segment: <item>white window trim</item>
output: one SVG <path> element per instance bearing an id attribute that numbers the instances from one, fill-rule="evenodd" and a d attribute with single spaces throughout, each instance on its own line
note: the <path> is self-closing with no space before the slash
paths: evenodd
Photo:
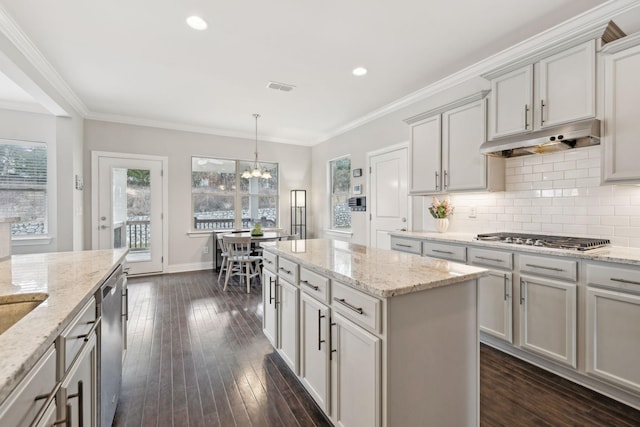
<path id="1" fill-rule="evenodd" d="M 332 228 L 332 222 L 333 216 L 331 200 L 332 194 L 332 183 L 331 162 L 347 158 L 351 159 L 351 154 L 347 154 L 327 160 L 327 181 L 326 185 L 328 196 L 327 200 L 329 209 L 328 224 L 325 232 L 338 234 L 339 235 L 353 235 L 353 224 L 349 230 L 344 229 L 336 229 Z"/>

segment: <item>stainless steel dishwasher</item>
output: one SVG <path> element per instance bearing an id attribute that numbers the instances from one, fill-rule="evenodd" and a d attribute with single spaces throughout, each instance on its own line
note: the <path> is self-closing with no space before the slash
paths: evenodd
<path id="1" fill-rule="evenodd" d="M 99 391 L 101 404 L 99 412 L 100 426 L 105 427 L 110 427 L 113 421 L 121 388 L 122 372 L 123 339 L 122 328 L 122 288 L 126 277 L 123 272 L 122 266 L 118 266 L 101 287 L 97 295 L 100 307 L 102 319 L 100 331 L 98 362 L 100 367 Z"/>

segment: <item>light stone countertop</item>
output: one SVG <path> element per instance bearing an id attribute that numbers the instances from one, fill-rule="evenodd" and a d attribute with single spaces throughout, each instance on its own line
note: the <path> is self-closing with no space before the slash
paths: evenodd
<path id="1" fill-rule="evenodd" d="M 274 242 L 260 244 L 263 248 L 285 258 L 295 261 L 303 267 L 344 283 L 369 294 L 383 298 L 431 289 L 481 277 L 489 272 L 485 269 L 457 263 L 393 251 L 373 248 L 341 241 L 322 239 L 311 239 Z"/>
<path id="2" fill-rule="evenodd" d="M 4 400 L 50 346 L 54 343 L 55 339 L 70 322 L 118 264 L 122 262 L 128 249 L 107 250 L 19 255 L 0 261 L 0 296 L 22 293 L 44 292 L 49 295 L 45 301 L 0 335 L 0 404 Z"/>
<path id="3" fill-rule="evenodd" d="M 481 248 L 491 248 L 516 251 L 568 257 L 597 261 L 619 263 L 640 266 L 640 248 L 634 248 L 610 246 L 586 251 L 581 251 L 531 246 L 519 244 L 520 245 L 488 241 L 481 241 L 475 240 L 476 234 L 468 233 L 447 233 L 425 232 L 409 231 L 405 232 L 398 231 L 389 233 L 394 236 L 447 243 L 458 243 L 466 245 L 471 245 Z"/>

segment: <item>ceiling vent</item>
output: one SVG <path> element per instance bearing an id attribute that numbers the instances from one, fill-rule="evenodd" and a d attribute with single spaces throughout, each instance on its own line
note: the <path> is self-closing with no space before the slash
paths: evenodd
<path id="1" fill-rule="evenodd" d="M 292 91 L 295 87 L 296 86 L 284 83 L 270 81 L 267 86 L 267 88 L 288 92 Z"/>

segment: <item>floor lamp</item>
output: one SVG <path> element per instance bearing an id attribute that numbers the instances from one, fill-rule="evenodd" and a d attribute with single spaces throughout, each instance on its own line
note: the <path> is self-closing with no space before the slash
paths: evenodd
<path id="1" fill-rule="evenodd" d="M 306 239 L 306 190 L 291 190 L 290 200 L 291 204 L 291 234 L 293 235 L 297 234 L 300 239 Z"/>

